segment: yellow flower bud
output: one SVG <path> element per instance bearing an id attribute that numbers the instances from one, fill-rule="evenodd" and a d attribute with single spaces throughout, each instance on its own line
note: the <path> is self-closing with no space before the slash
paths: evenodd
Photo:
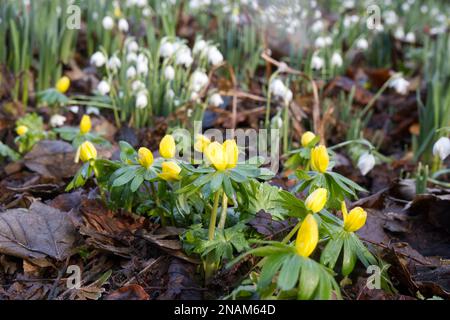
<path id="1" fill-rule="evenodd" d="M 91 120 L 89 116 L 90 115 L 83 115 L 83 116 L 80 123 L 79 127 L 81 135 L 82 134 L 88 134 L 91 129 Z"/>
<path id="2" fill-rule="evenodd" d="M 321 211 L 324 207 L 327 201 L 328 193 L 327 189 L 323 188 L 318 188 L 320 189 L 317 189 L 308 196 L 305 202 L 306 207 L 314 213 Z"/>
<path id="3" fill-rule="evenodd" d="M 114 9 L 114 15 L 116 18 L 120 18 L 122 16 L 122 12 L 119 6 L 116 6 Z"/>
<path id="4" fill-rule="evenodd" d="M 227 167 L 226 157 L 225 155 L 223 146 L 219 143 L 218 142 L 215 142 L 211 143 L 206 147 L 204 152 L 207 158 L 213 165 L 218 171 L 224 171 Z"/>
<path id="5" fill-rule="evenodd" d="M 329 158 L 328 154 L 327 149 L 325 146 L 321 145 L 316 147 L 311 150 L 311 166 L 313 170 L 323 173 L 327 170 L 329 163 Z"/>
<path id="6" fill-rule="evenodd" d="M 307 147 L 312 140 L 316 138 L 315 134 L 309 131 L 308 131 L 304 133 L 301 138 L 301 143 L 303 147 Z"/>
<path id="7" fill-rule="evenodd" d="M 172 181 L 179 180 L 180 178 L 179 173 L 180 175 L 181 170 L 180 166 L 176 163 L 172 161 L 168 161 L 170 162 L 166 162 L 162 163 L 162 173 L 158 176 L 164 180 L 168 181 Z"/>
<path id="8" fill-rule="evenodd" d="M 147 169 L 153 164 L 154 158 L 152 153 L 148 148 L 142 147 L 138 150 L 138 160 L 141 165 Z"/>
<path id="9" fill-rule="evenodd" d="M 235 167 L 236 167 L 238 161 L 239 151 L 236 143 L 234 139 L 230 139 L 225 141 L 223 145 L 224 153 L 227 165 L 226 169 L 231 169 Z"/>
<path id="10" fill-rule="evenodd" d="M 21 125 L 16 128 L 16 133 L 20 136 L 22 136 L 26 134 L 29 130 L 27 126 Z"/>
<path id="11" fill-rule="evenodd" d="M 344 201 L 343 201 L 341 206 L 341 210 L 343 215 L 344 223 L 344 229 L 349 232 L 354 232 L 358 230 L 363 227 L 365 223 L 367 218 L 367 214 L 365 210 L 364 209 L 360 207 L 356 207 L 351 210 L 348 214 L 347 209 Z"/>
<path id="12" fill-rule="evenodd" d="M 62 76 L 57 82 L 55 87 L 57 91 L 58 91 L 61 93 L 66 93 L 69 88 L 71 83 L 70 79 L 66 76 Z"/>
<path id="13" fill-rule="evenodd" d="M 86 162 L 90 160 L 95 160 L 97 157 L 97 151 L 95 147 L 91 142 L 87 141 L 85 141 L 80 147 L 80 159 L 84 162 Z"/>
<path id="14" fill-rule="evenodd" d="M 312 253 L 316 247 L 319 239 L 318 224 L 312 214 L 308 214 L 305 219 L 302 223 L 297 235 L 296 244 L 295 242 L 296 250 L 297 254 L 304 257 L 309 257 Z"/>
<path id="15" fill-rule="evenodd" d="M 195 144 L 194 145 L 194 149 L 199 152 L 204 152 L 205 148 L 211 143 L 210 139 L 203 135 L 199 134 L 200 135 L 197 135 Z"/>
<path id="16" fill-rule="evenodd" d="M 159 147 L 159 151 L 160 155 L 164 158 L 169 159 L 174 157 L 176 152 L 176 146 L 175 141 L 172 135 L 167 135 L 165 136 L 164 136 L 160 143 Z"/>

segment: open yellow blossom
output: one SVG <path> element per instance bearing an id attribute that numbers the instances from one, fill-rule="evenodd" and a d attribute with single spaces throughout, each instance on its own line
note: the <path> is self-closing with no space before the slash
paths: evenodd
<path id="1" fill-rule="evenodd" d="M 301 138 L 301 143 L 303 147 L 307 147 L 312 140 L 315 139 L 316 135 L 313 133 L 309 131 L 308 131 L 304 133 Z"/>
<path id="2" fill-rule="evenodd" d="M 158 176 L 164 180 L 169 181 L 175 181 L 180 179 L 181 178 L 179 174 L 180 174 L 181 170 L 180 166 L 176 163 L 172 161 L 167 161 L 169 162 L 163 162 L 162 165 L 162 173 Z"/>
<path id="3" fill-rule="evenodd" d="M 326 147 L 322 145 L 316 147 L 311 150 L 311 166 L 313 170 L 323 173 L 327 170 L 329 163 L 329 157 L 328 152 Z"/>
<path id="4" fill-rule="evenodd" d="M 82 119 L 81 119 L 79 127 L 81 135 L 82 134 L 86 134 L 90 131 L 92 126 L 90 117 L 88 116 L 90 115 L 83 115 Z"/>
<path id="5" fill-rule="evenodd" d="M 341 207 L 342 215 L 343 213 L 344 225 L 344 230 L 348 231 L 349 232 L 354 232 L 358 230 L 363 227 L 365 223 L 367 218 L 367 214 L 365 210 L 364 209 L 360 207 L 356 207 L 354 208 L 348 213 L 346 205 L 344 201 L 342 201 Z"/>
<path id="6" fill-rule="evenodd" d="M 318 188 L 320 189 L 317 189 L 308 196 L 305 202 L 306 207 L 314 213 L 321 211 L 324 207 L 327 201 L 328 193 L 327 189 L 323 188 Z"/>
<path id="7" fill-rule="evenodd" d="M 16 128 L 16 133 L 20 136 L 22 136 L 26 134 L 29 130 L 27 126 L 21 125 Z"/>
<path id="8" fill-rule="evenodd" d="M 91 160 L 95 160 L 97 157 L 97 151 L 95 147 L 91 142 L 87 141 L 85 141 L 80 147 L 80 159 L 84 162 L 90 161 Z"/>
<path id="9" fill-rule="evenodd" d="M 207 158 L 211 163 L 218 171 L 222 171 L 236 167 L 238 159 L 238 155 L 239 151 L 235 141 L 232 139 L 225 141 L 223 145 L 218 142 L 211 143 L 205 148 L 204 152 Z"/>
<path id="10" fill-rule="evenodd" d="M 196 136 L 196 141 L 194 145 L 194 149 L 199 152 L 204 152 L 205 148 L 211 143 L 210 139 L 203 135 L 200 134 Z"/>
<path id="11" fill-rule="evenodd" d="M 296 244 L 295 242 L 296 250 L 297 254 L 304 257 L 309 257 L 312 253 L 316 247 L 319 239 L 318 224 L 312 214 L 308 214 L 305 219 L 302 223 L 297 235 Z"/>
<path id="12" fill-rule="evenodd" d="M 57 81 L 55 87 L 58 92 L 62 93 L 66 93 L 69 88 L 71 83 L 70 79 L 66 76 L 63 76 Z"/>
<path id="13" fill-rule="evenodd" d="M 167 135 L 165 136 L 164 136 L 160 143 L 159 147 L 159 151 L 160 155 L 164 158 L 169 159 L 174 157 L 176 152 L 176 146 L 175 141 L 172 135 Z"/>
<path id="14" fill-rule="evenodd" d="M 154 158 L 152 153 L 148 148 L 142 147 L 138 150 L 138 160 L 141 165 L 145 168 L 147 169 L 153 164 Z"/>

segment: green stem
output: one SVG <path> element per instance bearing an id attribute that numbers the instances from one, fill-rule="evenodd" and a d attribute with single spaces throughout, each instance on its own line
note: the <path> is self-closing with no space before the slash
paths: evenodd
<path id="1" fill-rule="evenodd" d="M 212 209 L 210 218 L 209 231 L 208 236 L 209 240 L 213 240 L 214 238 L 216 225 L 217 215 L 218 208 L 221 190 L 218 190 L 215 194 L 214 200 L 214 204 Z"/>
<path id="2" fill-rule="evenodd" d="M 290 232 L 282 241 L 283 244 L 287 244 L 290 240 L 295 234 L 297 232 L 301 225 L 302 221 L 299 221 L 297 224 Z"/>
<path id="3" fill-rule="evenodd" d="M 226 220 L 227 216 L 228 198 L 226 194 L 224 193 L 223 192 L 222 204 L 222 208 L 221 215 L 218 227 L 220 229 L 224 229 L 225 227 Z"/>

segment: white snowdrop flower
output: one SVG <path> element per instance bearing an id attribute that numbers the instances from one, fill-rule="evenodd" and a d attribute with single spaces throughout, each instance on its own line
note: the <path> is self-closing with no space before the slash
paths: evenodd
<path id="1" fill-rule="evenodd" d="M 325 63 L 324 59 L 315 54 L 314 54 L 311 61 L 311 65 L 313 69 L 318 70 L 322 69 Z"/>
<path id="2" fill-rule="evenodd" d="M 102 21 L 102 25 L 105 30 L 112 30 L 114 26 L 114 22 L 113 18 L 109 16 L 105 16 Z"/>
<path id="3" fill-rule="evenodd" d="M 136 62 L 138 57 L 136 53 L 135 52 L 131 52 L 127 54 L 126 59 L 128 63 L 135 62 Z"/>
<path id="4" fill-rule="evenodd" d="M 421 13 L 424 14 L 428 13 L 428 6 L 424 5 L 423 4 L 420 8 Z"/>
<path id="5" fill-rule="evenodd" d="M 223 55 L 221 53 L 216 47 L 213 46 L 209 48 L 208 53 L 208 61 L 214 66 L 216 66 L 222 63 L 224 58 L 223 59 Z"/>
<path id="6" fill-rule="evenodd" d="M 148 106 L 148 100 L 147 93 L 144 91 L 140 91 L 142 92 L 139 92 L 136 98 L 136 108 L 141 109 L 143 109 Z"/>
<path id="7" fill-rule="evenodd" d="M 116 72 L 120 69 L 121 65 L 121 62 L 119 58 L 115 55 L 108 60 L 107 64 L 107 68 L 112 71 L 115 72 Z"/>
<path id="8" fill-rule="evenodd" d="M 110 86 L 108 82 L 103 80 L 98 84 L 97 88 L 98 92 L 102 95 L 107 95 L 110 91 Z"/>
<path id="9" fill-rule="evenodd" d="M 131 87 L 133 92 L 137 92 L 145 90 L 145 85 L 142 81 L 138 80 L 136 80 L 132 82 Z"/>
<path id="10" fill-rule="evenodd" d="M 126 46 L 127 47 L 127 51 L 130 52 L 137 52 L 139 48 L 139 46 L 137 42 L 133 40 L 129 42 L 128 42 Z"/>
<path id="11" fill-rule="evenodd" d="M 314 14 L 314 18 L 316 19 L 320 19 L 322 16 L 322 14 L 320 10 L 316 10 Z"/>
<path id="12" fill-rule="evenodd" d="M 331 65 L 338 68 L 342 66 L 343 64 L 343 59 L 341 55 L 337 52 L 334 52 L 331 58 Z"/>
<path id="13" fill-rule="evenodd" d="M 199 96 L 198 92 L 193 91 L 191 94 L 190 99 L 191 101 L 195 101 L 199 100 Z"/>
<path id="14" fill-rule="evenodd" d="M 283 120 L 282 119 L 279 115 L 277 115 L 271 119 L 271 128 L 274 129 L 278 129 L 282 128 L 283 124 Z"/>
<path id="15" fill-rule="evenodd" d="M 187 47 L 182 47 L 176 52 L 175 63 L 175 64 L 180 65 L 184 65 L 185 67 L 189 67 L 191 66 L 193 62 L 193 58 L 192 58 L 190 49 Z"/>
<path id="16" fill-rule="evenodd" d="M 203 54 L 205 50 L 206 48 L 207 50 L 207 42 L 205 40 L 201 39 L 200 39 L 196 41 L 193 48 L 193 54 L 195 55 L 199 54 Z"/>
<path id="17" fill-rule="evenodd" d="M 347 28 L 358 23 L 359 21 L 359 17 L 356 15 L 352 15 L 350 16 L 345 16 L 344 21 L 343 19 L 343 24 L 345 28 Z"/>
<path id="18" fill-rule="evenodd" d="M 152 10 L 148 7 L 146 7 L 142 12 L 145 17 L 150 17 L 152 13 Z"/>
<path id="19" fill-rule="evenodd" d="M 98 20 L 99 14 L 97 12 L 93 12 L 92 17 L 93 20 L 96 21 Z"/>
<path id="20" fill-rule="evenodd" d="M 327 45 L 326 44 L 324 37 L 318 37 L 315 41 L 315 46 L 318 48 L 323 48 Z"/>
<path id="21" fill-rule="evenodd" d="M 145 8 L 143 7 L 147 6 L 147 0 L 135 0 L 135 5 L 140 8 Z"/>
<path id="22" fill-rule="evenodd" d="M 54 114 L 50 119 L 50 125 L 53 127 L 58 127 L 63 126 L 66 120 L 66 117 L 58 114 Z"/>
<path id="23" fill-rule="evenodd" d="M 212 95 L 209 100 L 211 105 L 218 107 L 224 103 L 224 102 L 220 94 L 218 93 L 216 93 Z"/>
<path id="24" fill-rule="evenodd" d="M 409 90 L 408 90 L 410 83 L 401 76 L 399 75 L 391 80 L 389 86 L 390 88 L 394 88 L 394 89 L 398 94 L 405 95 L 407 94 Z"/>
<path id="25" fill-rule="evenodd" d="M 164 69 L 164 75 L 165 79 L 169 80 L 170 81 L 174 79 L 175 75 L 175 71 L 173 67 L 171 66 L 166 66 Z"/>
<path id="26" fill-rule="evenodd" d="M 283 101 L 284 99 L 285 104 L 289 104 L 292 101 L 293 97 L 293 93 L 289 88 L 288 90 L 287 86 L 285 92 L 283 96 Z"/>
<path id="27" fill-rule="evenodd" d="M 91 64 L 95 65 L 97 67 L 101 67 L 106 64 L 107 60 L 106 56 L 101 52 L 99 50 L 92 55 L 90 60 Z"/>
<path id="28" fill-rule="evenodd" d="M 350 9 L 351 9 L 355 7 L 355 1 L 353 0 L 345 0 L 342 5 L 345 7 L 343 8 Z"/>
<path id="29" fill-rule="evenodd" d="M 359 38 L 356 42 L 356 47 L 361 50 L 367 50 L 369 45 L 367 40 L 364 38 Z"/>
<path id="30" fill-rule="evenodd" d="M 119 20 L 118 25 L 118 29 L 123 32 L 126 33 L 127 33 L 129 29 L 129 25 L 127 20 L 123 18 Z"/>
<path id="31" fill-rule="evenodd" d="M 145 75 L 144 76 L 148 74 L 149 67 L 148 64 L 148 58 L 142 53 L 138 55 L 136 63 L 137 70 L 137 74 L 141 75 Z"/>
<path id="32" fill-rule="evenodd" d="M 408 32 L 405 37 L 405 41 L 409 43 L 415 43 L 416 39 L 415 34 L 412 32 Z"/>
<path id="33" fill-rule="evenodd" d="M 193 111 L 193 109 L 189 108 L 187 111 L 187 116 L 188 118 L 192 117 Z M 175 103 L 175 105 L 179 104 L 178 100 L 177 100 L 173 103 Z"/>
<path id="34" fill-rule="evenodd" d="M 323 30 L 325 26 L 324 27 L 324 22 L 321 20 L 317 20 L 316 22 L 311 25 L 311 29 L 313 33 L 317 33 Z"/>
<path id="35" fill-rule="evenodd" d="M 193 91 L 197 92 L 201 90 L 203 87 L 207 85 L 209 80 L 207 74 L 200 70 L 197 70 L 192 74 L 191 79 L 191 84 Z"/>
<path id="36" fill-rule="evenodd" d="M 401 26 L 397 28 L 394 33 L 394 37 L 399 40 L 403 40 L 405 36 L 405 33 L 403 27 L 402 28 Z"/>
<path id="37" fill-rule="evenodd" d="M 404 2 L 401 7 L 404 12 L 408 12 L 410 9 L 410 4 L 408 2 Z"/>
<path id="38" fill-rule="evenodd" d="M 438 140 L 437 140 L 433 147 L 433 155 L 435 156 L 439 156 L 442 161 L 444 161 L 450 154 L 450 139 L 446 137 L 442 137 Z"/>
<path id="39" fill-rule="evenodd" d="M 128 79 L 132 79 L 132 78 L 136 77 L 137 72 L 135 67 L 134 66 L 130 66 L 127 70 L 126 72 L 126 76 Z"/>
<path id="40" fill-rule="evenodd" d="M 80 113 L 79 112 L 79 106 L 72 106 L 68 107 L 68 110 L 73 113 L 76 114 Z"/>
<path id="41" fill-rule="evenodd" d="M 278 78 L 276 78 L 272 80 L 270 84 L 269 89 L 272 94 L 276 96 L 282 97 L 284 96 L 287 89 L 283 82 Z"/>
<path id="42" fill-rule="evenodd" d="M 365 152 L 367 153 L 362 154 L 359 159 L 357 165 L 360 171 L 363 176 L 367 175 L 374 167 L 376 162 L 375 158 L 371 153 Z"/>
<path id="43" fill-rule="evenodd" d="M 167 58 L 173 55 L 174 51 L 174 47 L 172 43 L 165 41 L 161 44 L 160 49 L 160 51 L 159 49 L 160 54 L 163 58 Z"/>
<path id="44" fill-rule="evenodd" d="M 87 115 L 88 114 L 91 114 L 99 116 L 100 115 L 100 111 L 99 108 L 91 106 L 88 106 L 86 110 Z"/>
<path id="45" fill-rule="evenodd" d="M 171 100 L 175 97 L 175 92 L 171 89 L 169 89 L 166 94 L 167 98 Z"/>
<path id="46" fill-rule="evenodd" d="M 398 17 L 395 11 L 389 10 L 390 11 L 386 11 L 384 15 L 384 22 L 388 25 L 394 25 L 398 23 Z"/>

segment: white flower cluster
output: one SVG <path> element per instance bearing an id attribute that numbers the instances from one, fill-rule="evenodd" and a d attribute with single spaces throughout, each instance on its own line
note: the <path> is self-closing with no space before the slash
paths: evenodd
<path id="1" fill-rule="evenodd" d="M 284 84 L 282 80 L 278 78 L 274 78 L 271 82 L 269 86 L 270 93 L 277 97 L 282 98 L 285 104 L 289 104 L 292 100 L 293 98 L 293 94 L 291 90 Z"/>

